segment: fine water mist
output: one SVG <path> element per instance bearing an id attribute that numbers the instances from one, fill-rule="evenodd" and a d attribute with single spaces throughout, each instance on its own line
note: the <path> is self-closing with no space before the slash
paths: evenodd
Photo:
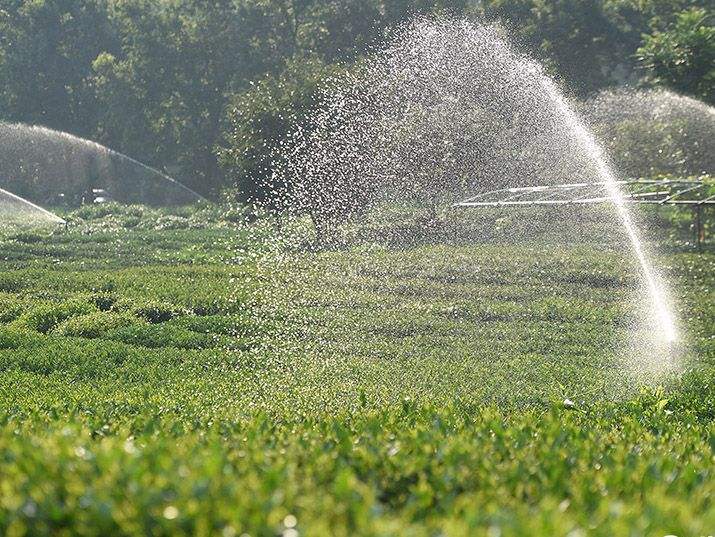
<path id="1" fill-rule="evenodd" d="M 152 205 L 175 205 L 190 204 L 205 199 L 197 193 L 159 171 L 95 142 L 44 127 L 19 124 L 0 123 L 0 186 L 38 204 L 48 206 L 60 205 L 73 206 L 92 201 L 93 189 L 112 200 L 124 203 L 140 203 Z"/>
<path id="2" fill-rule="evenodd" d="M 267 209 L 282 212 L 283 247 L 307 252 L 301 259 L 302 270 L 310 271 L 310 252 L 336 248 L 363 251 L 400 249 L 434 264 L 434 254 L 419 245 L 441 245 L 440 268 L 423 266 L 427 279 L 443 282 L 446 288 L 430 291 L 440 303 L 479 299 L 473 296 L 462 297 L 451 287 L 450 255 L 463 270 L 465 250 L 450 250 L 452 246 L 484 244 L 486 255 L 501 243 L 517 252 L 534 252 L 532 259 L 546 268 L 541 273 L 542 297 L 563 304 L 589 300 L 589 292 L 603 293 L 602 285 L 612 285 L 622 294 L 627 318 L 603 327 L 605 332 L 613 334 L 614 353 L 627 368 L 648 379 L 672 368 L 671 349 L 678 336 L 665 282 L 643 241 L 638 219 L 625 203 L 617 181 L 622 179 L 574 106 L 538 64 L 512 49 L 501 30 L 464 21 L 419 19 L 398 30 L 388 46 L 365 59 L 358 68 L 327 81 L 314 111 L 275 152 L 274 174 L 264 188 L 274 195 Z M 453 204 L 467 196 L 495 189 L 567 183 L 606 183 L 610 202 L 597 205 L 576 204 L 554 207 L 454 209 Z M 621 263 L 622 280 L 599 282 L 597 269 L 572 270 L 576 251 L 584 257 L 578 263 L 588 268 L 590 252 L 609 255 L 612 263 Z M 299 227 L 286 225 L 286 214 L 315 229 L 315 242 L 306 245 L 303 234 L 290 235 Z M 360 258 L 357 274 L 377 274 L 387 269 Z M 480 267 L 491 260 L 473 258 L 473 279 L 480 282 Z M 266 270 L 272 274 L 294 270 L 294 260 Z M 298 287 L 307 272 L 279 285 Z M 519 299 L 504 291 L 506 298 L 519 308 Z M 513 340 L 510 348 L 521 348 L 522 341 Z M 294 295 L 300 301 L 306 290 L 297 290 Z M 483 314 L 490 322 L 500 315 Z M 452 351 L 443 347 L 445 361 Z M 577 350 L 581 345 L 576 340 L 570 343 Z M 550 354 L 540 347 L 539 357 Z M 624 368 L 621 362 L 608 367 Z M 582 275 L 591 271 L 594 279 Z"/>
<path id="3" fill-rule="evenodd" d="M 665 90 L 627 90 L 605 91 L 584 103 L 580 110 L 619 171 L 630 177 L 646 177 L 666 173 L 682 176 L 706 174 L 715 174 L 715 108 L 695 99 Z"/>
<path id="4" fill-rule="evenodd" d="M 3 226 L 38 226 L 64 224 L 65 221 L 51 212 L 5 190 L 0 189 L 0 224 Z"/>

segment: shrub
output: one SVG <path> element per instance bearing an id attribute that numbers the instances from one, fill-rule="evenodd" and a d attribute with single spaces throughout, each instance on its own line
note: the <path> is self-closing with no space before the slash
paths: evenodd
<path id="1" fill-rule="evenodd" d="M 5 327 L 0 327 L 0 350 L 15 350 L 21 347 L 36 343 L 39 336 L 36 333 L 24 331 L 20 329 Z"/>
<path id="2" fill-rule="evenodd" d="M 0 292 L 6 292 L 13 293 L 21 290 L 25 286 L 25 282 L 23 280 L 19 275 L 11 273 L 0 273 Z"/>
<path id="3" fill-rule="evenodd" d="M 41 242 L 44 238 L 44 236 L 35 232 L 23 232 L 15 235 L 10 238 L 17 242 L 25 244 L 33 244 Z"/>
<path id="4" fill-rule="evenodd" d="M 193 332 L 217 334 L 229 336 L 240 336 L 253 335 L 261 332 L 261 328 L 255 320 L 246 315 L 235 315 L 231 316 L 219 315 L 210 315 L 208 316 L 188 316 L 176 319 L 172 324 L 179 326 Z"/>
<path id="5" fill-rule="evenodd" d="M 187 218 L 181 216 L 168 215 L 158 218 L 154 227 L 154 228 L 158 230 L 166 230 L 187 229 L 189 226 L 189 222 Z"/>
<path id="6" fill-rule="evenodd" d="M 23 313 L 25 306 L 24 304 L 13 297 L 0 297 L 0 323 L 8 323 L 13 321 L 19 317 Z"/>
<path id="7" fill-rule="evenodd" d="M 186 310 L 172 304 L 156 301 L 149 301 L 140 303 L 130 300 L 118 300 L 113 307 L 113 310 L 128 312 L 153 324 L 157 324 L 165 322 L 182 315 L 187 314 Z"/>
<path id="8" fill-rule="evenodd" d="M 13 323 L 15 327 L 28 329 L 43 333 L 47 333 L 65 320 L 75 317 L 92 313 L 97 311 L 96 306 L 87 302 L 76 300 L 70 300 L 59 303 L 49 303 L 41 304 L 28 311 L 23 314 Z"/>
<path id="9" fill-rule="evenodd" d="M 107 293 L 97 293 L 91 297 L 91 300 L 100 311 L 110 311 L 117 302 L 117 296 Z"/>
<path id="10" fill-rule="evenodd" d="M 110 215 L 128 215 L 137 216 L 137 211 L 139 211 L 139 215 L 141 215 L 141 210 L 137 206 L 127 205 L 123 205 L 113 202 L 108 203 L 94 204 L 87 204 L 72 212 L 72 215 L 87 220 L 92 220 L 104 218 Z"/>
<path id="11" fill-rule="evenodd" d="M 150 325 L 137 325 L 127 326 L 110 331 L 106 334 L 106 338 L 134 345 L 151 348 L 157 348 L 172 347 L 184 349 L 201 349 L 214 347 L 214 338 L 208 334 L 200 334 L 177 326 L 167 325 Z"/>
<path id="12" fill-rule="evenodd" d="M 135 216 L 128 216 L 123 220 L 122 225 L 122 227 L 127 228 L 127 229 L 134 228 L 140 225 L 142 221 L 141 217 Z"/>
<path id="13" fill-rule="evenodd" d="M 73 340 L 62 338 L 50 338 L 34 333 L 34 337 L 42 340 L 39 345 L 29 346 L 27 342 L 28 335 L 32 342 L 32 334 L 21 335 L 21 346 L 16 347 L 11 353 L 0 353 L 0 371 L 14 370 L 42 375 L 59 374 L 76 382 L 98 378 L 109 375 L 119 366 L 131 358 L 133 350 L 128 346 L 118 342 L 99 340 Z"/>
<path id="14" fill-rule="evenodd" d="M 221 216 L 222 220 L 233 223 L 244 224 L 253 220 L 256 216 L 253 213 L 253 208 L 249 206 L 239 205 L 235 206 L 229 206 Z"/>
<path id="15" fill-rule="evenodd" d="M 103 337 L 109 331 L 120 328 L 142 323 L 143 322 L 130 314 L 102 311 L 71 318 L 60 324 L 53 332 L 65 336 L 81 337 L 91 339 Z"/>

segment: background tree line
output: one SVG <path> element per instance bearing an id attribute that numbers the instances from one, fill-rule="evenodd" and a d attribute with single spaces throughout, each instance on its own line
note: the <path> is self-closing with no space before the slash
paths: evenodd
<path id="1" fill-rule="evenodd" d="M 389 28 L 417 14 L 441 13 L 500 23 L 522 49 L 544 63 L 570 93 L 582 97 L 624 83 L 662 85 L 715 104 L 715 23 L 711 0 L 0 0 L 0 120 L 38 124 L 90 138 L 166 171 L 203 194 L 216 196 L 224 188 L 238 186 L 244 197 L 254 193 L 258 178 L 271 171 L 269 151 L 308 110 L 321 79 L 335 70 L 347 68 L 372 46 L 379 46 Z"/>

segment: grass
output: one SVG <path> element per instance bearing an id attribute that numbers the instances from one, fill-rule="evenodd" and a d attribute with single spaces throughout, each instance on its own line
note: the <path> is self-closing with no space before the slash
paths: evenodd
<path id="1" fill-rule="evenodd" d="M 0 527 L 3 534 L 302 535 L 581 535 L 707 535 L 715 530 L 715 314 L 715 255 L 678 247 L 666 249 L 662 263 L 674 285 L 681 323 L 688 326 L 677 372 L 657 376 L 648 350 L 624 347 L 638 313 L 632 298 L 638 290 L 629 254 L 590 244 L 416 242 L 404 248 L 366 245 L 309 254 L 296 252 L 267 264 L 258 262 L 256 232 L 234 225 L 237 215 L 209 211 L 172 214 L 113 206 L 70 214 L 68 231 L 7 233 L 0 242 Z"/>

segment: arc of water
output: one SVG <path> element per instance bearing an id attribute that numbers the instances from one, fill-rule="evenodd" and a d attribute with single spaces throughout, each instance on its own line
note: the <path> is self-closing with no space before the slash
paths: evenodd
<path id="1" fill-rule="evenodd" d="M 126 160 L 139 167 L 157 175 L 167 182 L 169 182 L 203 202 L 210 203 L 205 197 L 186 186 L 180 182 L 169 176 L 159 170 L 141 162 L 125 154 L 116 151 L 109 148 L 104 148 L 110 153 Z"/>
<path id="2" fill-rule="evenodd" d="M 0 195 L 6 196 L 12 200 L 17 202 L 23 206 L 27 206 L 41 214 L 46 217 L 51 221 L 60 224 L 66 224 L 66 221 L 53 213 L 39 206 L 4 189 L 0 188 Z"/>
<path id="3" fill-rule="evenodd" d="M 674 322 L 668 306 L 662 286 L 653 269 L 643 246 L 637 229 L 626 206 L 618 181 L 608 164 L 603 151 L 592 135 L 565 100 L 554 84 L 547 78 L 544 82 L 545 89 L 552 101 L 563 115 L 568 125 L 595 166 L 598 173 L 603 180 L 606 189 L 628 236 L 644 277 L 664 340 L 668 343 L 674 342 L 678 338 Z"/>
<path id="4" fill-rule="evenodd" d="M 130 163 L 140 169 L 149 172 L 152 176 L 162 180 L 168 183 L 184 193 L 189 195 L 189 198 L 198 201 L 209 202 L 205 197 L 178 181 L 159 170 L 141 162 L 127 155 L 114 150 L 94 141 L 82 138 L 66 132 L 56 130 L 39 125 L 28 125 L 20 123 L 8 123 L 0 122 L 0 138 L 2 138 L 2 129 L 10 129 L 10 135 L 15 138 L 13 131 L 31 133 L 49 139 L 63 140 L 76 146 L 88 148 L 93 150 L 99 154 L 110 155 Z"/>

